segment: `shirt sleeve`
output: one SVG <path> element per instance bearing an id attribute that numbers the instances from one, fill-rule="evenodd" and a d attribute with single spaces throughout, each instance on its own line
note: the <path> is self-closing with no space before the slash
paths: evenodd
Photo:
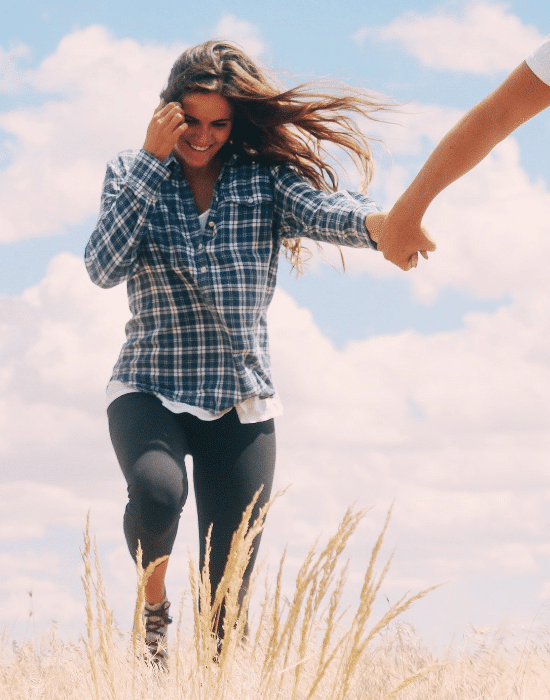
<path id="1" fill-rule="evenodd" d="M 526 63 L 539 79 L 548 85 L 550 85 L 550 35 L 526 58 Z"/>
<path id="2" fill-rule="evenodd" d="M 367 247 L 376 249 L 376 244 L 370 237 L 364 221 L 367 215 L 381 211 L 381 207 L 369 198 L 359 193 L 344 191 L 330 193 L 316 189 L 300 176 L 289 166 L 273 166 L 275 224 L 280 238 L 295 238 L 304 237 L 319 241 L 354 247 Z"/>
<path id="3" fill-rule="evenodd" d="M 132 275 L 138 260 L 141 240 L 147 228 L 145 224 L 158 199 L 159 186 L 171 173 L 160 161 L 141 149 L 138 153 L 128 151 L 119 154 L 118 158 L 108 164 L 102 192 L 100 214 L 96 227 L 85 249 L 85 262 L 88 273 L 93 282 L 102 288 L 110 288 L 126 280 Z"/>

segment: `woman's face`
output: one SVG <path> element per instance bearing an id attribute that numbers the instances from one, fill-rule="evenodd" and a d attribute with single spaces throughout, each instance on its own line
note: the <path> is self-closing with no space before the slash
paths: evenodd
<path id="1" fill-rule="evenodd" d="M 233 108 L 226 98 L 216 93 L 189 93 L 183 96 L 182 105 L 188 127 L 179 138 L 175 148 L 175 155 L 185 168 L 202 169 L 208 166 L 229 139 L 233 123 Z"/>

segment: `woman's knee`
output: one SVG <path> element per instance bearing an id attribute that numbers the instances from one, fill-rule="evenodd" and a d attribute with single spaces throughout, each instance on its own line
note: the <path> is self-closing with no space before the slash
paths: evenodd
<path id="1" fill-rule="evenodd" d="M 136 462 L 133 472 L 133 477 L 128 485 L 129 503 L 129 509 L 146 530 L 153 533 L 160 533 L 169 528 L 180 515 L 188 495 L 188 487 L 185 472 L 164 453 L 147 453 Z"/>

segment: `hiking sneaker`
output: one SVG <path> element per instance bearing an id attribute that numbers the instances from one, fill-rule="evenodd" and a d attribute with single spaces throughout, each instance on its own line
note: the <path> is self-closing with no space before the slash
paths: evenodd
<path id="1" fill-rule="evenodd" d="M 159 604 L 151 605 L 146 602 L 144 607 L 143 616 L 145 627 L 145 642 L 150 654 L 150 661 L 155 664 L 164 671 L 168 670 L 167 659 L 168 661 L 167 640 L 167 626 L 173 621 L 169 614 L 170 602 L 165 598 Z"/>

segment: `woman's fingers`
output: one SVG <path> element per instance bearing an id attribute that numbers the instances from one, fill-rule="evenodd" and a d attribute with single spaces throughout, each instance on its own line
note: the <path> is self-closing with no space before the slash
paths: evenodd
<path id="1" fill-rule="evenodd" d="M 167 103 L 163 100 L 161 100 L 154 113 L 148 128 L 145 142 L 143 148 L 162 162 L 170 155 L 178 139 L 187 128 L 184 111 L 180 103 L 176 102 Z"/>
<path id="2" fill-rule="evenodd" d="M 162 98 L 154 111 L 154 115 L 158 115 L 166 105 L 166 101 L 163 99 Z"/>
<path id="3" fill-rule="evenodd" d="M 417 265 L 418 259 L 419 252 L 424 259 L 428 259 L 428 253 L 436 250 L 436 244 L 431 239 L 426 229 L 418 224 L 412 224 L 407 221 L 398 221 L 390 212 L 384 223 L 378 244 L 378 248 L 383 254 L 385 258 L 397 266 L 406 271 Z"/>
<path id="4" fill-rule="evenodd" d="M 159 131 L 163 131 L 167 134 L 171 134 L 179 127 L 183 124 L 185 124 L 185 115 L 180 104 L 172 102 L 164 105 L 158 108 L 153 117 L 153 121 L 156 123 L 156 127 Z"/>
<path id="5" fill-rule="evenodd" d="M 153 116 L 161 119 L 163 118 L 170 117 L 175 114 L 180 114 L 184 117 L 183 109 L 180 103 L 174 102 L 166 103 L 166 101 L 162 99 L 159 104 L 156 108 Z"/>

